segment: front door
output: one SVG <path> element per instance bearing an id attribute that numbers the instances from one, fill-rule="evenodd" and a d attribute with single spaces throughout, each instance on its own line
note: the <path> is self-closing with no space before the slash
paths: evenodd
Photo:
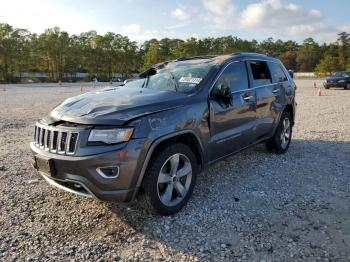
<path id="1" fill-rule="evenodd" d="M 250 88 L 249 87 L 247 68 L 245 62 L 233 62 L 227 66 L 219 77 L 214 85 L 209 98 L 210 116 L 210 133 L 211 137 L 209 146 L 210 150 L 210 161 L 213 161 L 219 158 L 239 150 L 249 145 L 254 142 L 255 110 L 256 101 L 255 90 Z M 216 90 L 224 87 L 229 87 L 231 93 L 231 97 L 229 100 L 225 100 L 216 98 L 212 95 Z"/>

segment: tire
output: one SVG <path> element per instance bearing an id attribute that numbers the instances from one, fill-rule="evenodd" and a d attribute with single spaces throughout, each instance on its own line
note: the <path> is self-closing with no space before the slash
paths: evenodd
<path id="1" fill-rule="evenodd" d="M 143 203 L 151 212 L 161 215 L 171 215 L 179 211 L 185 206 L 192 194 L 195 185 L 197 173 L 199 172 L 199 167 L 196 161 L 195 155 L 189 147 L 183 144 L 175 143 L 162 148 L 152 159 L 147 170 L 142 186 L 144 193 L 142 197 Z"/>
<path id="2" fill-rule="evenodd" d="M 343 88 L 346 90 L 350 90 L 350 83 L 346 83 L 348 84 Z"/>
<path id="3" fill-rule="evenodd" d="M 267 143 L 266 141 L 266 147 L 269 151 L 277 154 L 281 154 L 285 153 L 288 149 L 292 138 L 292 120 L 290 115 L 288 112 L 284 111 L 282 114 L 281 118 L 274 135 Z"/>

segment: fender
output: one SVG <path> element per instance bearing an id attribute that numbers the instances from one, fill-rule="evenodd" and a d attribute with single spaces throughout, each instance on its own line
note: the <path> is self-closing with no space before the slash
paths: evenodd
<path id="1" fill-rule="evenodd" d="M 291 105 L 293 108 L 293 112 L 294 116 L 290 116 L 293 117 L 293 121 L 292 125 L 293 127 L 295 120 L 294 122 L 295 117 L 296 105 L 295 101 L 293 99 L 292 103 L 285 104 L 283 107 L 283 108 L 284 109 L 279 112 L 278 119 L 277 123 L 273 129 L 272 136 L 270 137 L 273 137 L 275 133 L 281 118 L 282 114 L 286 109 L 287 104 L 288 105 Z"/>
<path id="2" fill-rule="evenodd" d="M 195 138 L 200 147 L 201 155 L 201 160 L 203 164 L 203 168 L 205 165 L 205 161 L 203 152 L 204 152 L 202 143 L 197 134 L 192 130 L 184 130 L 166 135 L 159 138 L 154 141 L 153 142 L 148 150 L 139 176 L 137 181 L 136 188 L 136 189 L 132 198 L 133 199 L 135 198 L 138 192 L 138 190 L 141 186 L 147 167 L 155 149 L 159 144 L 169 139 L 185 134 L 189 134 L 194 135 Z"/>

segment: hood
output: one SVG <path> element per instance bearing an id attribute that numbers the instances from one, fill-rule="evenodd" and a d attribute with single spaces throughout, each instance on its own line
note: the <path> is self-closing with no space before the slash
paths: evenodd
<path id="1" fill-rule="evenodd" d="M 165 91 L 143 88 L 121 87 L 106 88 L 95 92 L 89 92 L 66 100 L 61 104 L 54 108 L 49 117 L 49 121 L 53 122 L 58 121 L 66 121 L 80 124 L 107 125 L 122 125 L 131 120 L 142 116 L 182 106 L 186 103 L 188 95 L 172 91 Z"/>

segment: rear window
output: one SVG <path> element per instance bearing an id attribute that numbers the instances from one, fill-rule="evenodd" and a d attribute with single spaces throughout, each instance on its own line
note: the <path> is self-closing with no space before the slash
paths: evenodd
<path id="1" fill-rule="evenodd" d="M 280 64 L 272 62 L 270 63 L 269 64 L 270 68 L 272 77 L 274 83 L 284 82 L 288 80 L 288 79 L 282 68 Z"/>
<path id="2" fill-rule="evenodd" d="M 270 84 L 273 82 L 272 81 L 269 69 L 267 63 L 263 61 L 249 61 L 249 62 L 253 77 L 253 86 L 256 87 Z"/>

